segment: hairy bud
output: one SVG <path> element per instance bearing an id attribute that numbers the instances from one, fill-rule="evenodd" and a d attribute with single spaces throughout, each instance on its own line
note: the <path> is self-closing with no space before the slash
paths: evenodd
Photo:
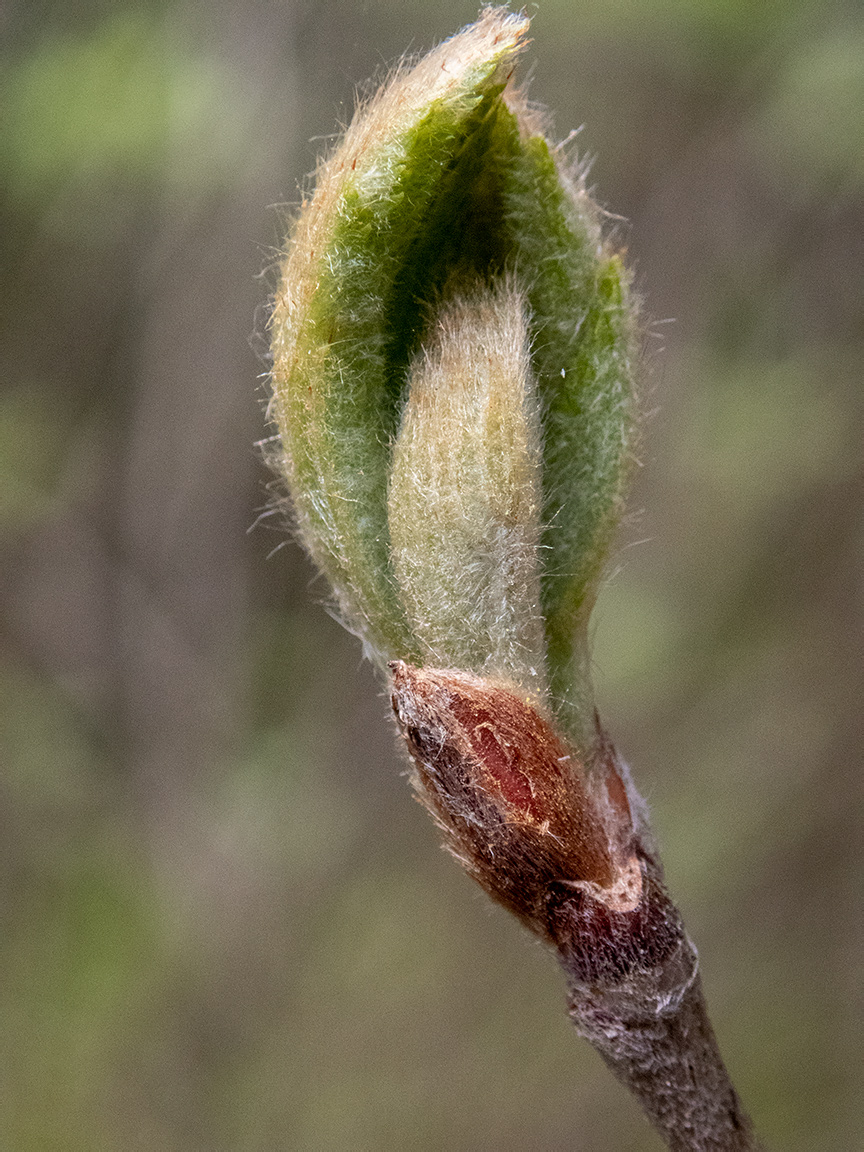
<path id="1" fill-rule="evenodd" d="M 640 1099 L 671 1148 L 695 1152 L 743 1152 L 757 1147 L 722 1063 L 700 995 L 696 955 L 664 886 L 644 807 L 596 716 L 590 674 L 588 621 L 622 505 L 633 435 L 633 306 L 622 261 L 605 240 L 579 169 L 566 170 L 545 137 L 541 120 L 509 81 L 529 27 L 527 17 L 492 6 L 478 20 L 413 65 L 402 64 L 364 107 L 318 172 L 315 193 L 303 204 L 287 244 L 272 316 L 272 418 L 280 435 L 276 464 L 287 483 L 299 536 L 331 585 L 338 613 L 389 677 L 393 710 L 412 762 L 413 786 L 444 834 L 447 847 L 486 891 L 555 948 L 566 971 L 573 1022 Z"/>

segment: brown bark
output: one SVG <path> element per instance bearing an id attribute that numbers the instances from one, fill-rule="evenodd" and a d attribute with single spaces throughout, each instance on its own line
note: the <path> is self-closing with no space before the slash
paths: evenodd
<path id="1" fill-rule="evenodd" d="M 682 999 L 665 1010 L 651 1010 L 650 1006 L 620 995 L 620 988 L 594 989 L 572 983 L 570 990 L 570 1013 L 579 1034 L 590 1041 L 617 1077 L 630 1089 L 673 1152 L 756 1152 L 761 1148 L 725 1068 L 707 1012 L 698 973 L 684 991 Z"/>
<path id="2" fill-rule="evenodd" d="M 593 1045 L 613 1072 L 634 1094 L 673 1152 L 754 1152 L 761 1147 L 735 1091 L 719 1051 L 702 992 L 696 951 L 686 934 L 677 911 L 665 892 L 657 863 L 642 854 L 644 885 L 642 902 L 633 912 L 614 913 L 582 893 L 557 906 L 553 917 L 559 957 L 567 975 L 570 1015 L 578 1032 Z"/>

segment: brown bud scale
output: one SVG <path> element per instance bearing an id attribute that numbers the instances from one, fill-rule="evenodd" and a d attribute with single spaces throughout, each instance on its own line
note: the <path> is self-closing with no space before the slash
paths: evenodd
<path id="1" fill-rule="evenodd" d="M 598 796 L 588 789 L 583 766 L 534 707 L 517 696 L 511 686 L 456 670 L 420 669 L 397 660 L 391 666 L 393 709 L 414 763 L 414 783 L 420 797 L 445 833 L 447 845 L 472 876 L 494 897 L 546 938 L 554 941 L 560 909 L 586 903 L 632 909 L 641 896 L 641 869 L 632 852 L 619 850 L 633 838 L 629 810 L 621 782 L 617 779 Z"/>

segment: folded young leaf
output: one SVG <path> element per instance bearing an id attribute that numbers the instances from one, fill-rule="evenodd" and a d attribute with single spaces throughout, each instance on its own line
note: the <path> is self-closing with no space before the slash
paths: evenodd
<path id="1" fill-rule="evenodd" d="M 287 480 L 301 538 L 333 587 L 343 619 L 366 641 L 368 651 L 410 656 L 418 649 L 394 591 L 387 525 L 387 491 L 392 441 L 398 426 L 407 371 L 426 319 L 426 305 L 450 274 L 459 236 L 467 229 L 478 198 L 471 191 L 483 167 L 488 125 L 529 22 L 498 8 L 410 68 L 401 67 L 368 106 L 360 109 L 335 153 L 318 169 L 315 196 L 303 207 L 290 243 L 272 316 L 273 398 L 271 411 L 284 447 L 280 464 Z"/>

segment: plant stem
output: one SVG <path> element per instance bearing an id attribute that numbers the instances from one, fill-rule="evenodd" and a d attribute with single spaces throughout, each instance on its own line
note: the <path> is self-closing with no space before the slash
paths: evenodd
<path id="1" fill-rule="evenodd" d="M 637 907 L 627 910 L 612 909 L 586 885 L 565 894 L 557 884 L 550 893 L 548 927 L 568 979 L 569 1011 L 577 1031 L 594 1046 L 605 1062 L 636 1097 L 672 1152 L 758 1152 L 762 1147 L 734 1089 L 711 1026 L 699 976 L 697 953 L 665 888 L 662 869 L 644 814 L 644 804 L 600 724 L 594 770 L 609 778 L 613 772 L 626 786 L 634 836 L 632 847 L 640 863 L 643 890 Z"/>
<path id="2" fill-rule="evenodd" d="M 627 1008 L 616 1002 L 615 990 L 600 991 L 572 982 L 570 990 L 569 1011 L 579 1034 L 591 1042 L 613 1072 L 639 1100 L 642 1107 L 673 1152 L 756 1152 L 763 1147 L 756 1137 L 724 1065 L 709 1019 L 699 977 L 697 973 L 675 1008 L 665 1011 L 651 1011 L 633 1004 Z"/>
<path id="3" fill-rule="evenodd" d="M 393 710 L 412 759 L 414 787 L 444 833 L 448 847 L 485 890 L 555 948 L 568 979 L 570 1013 L 578 1032 L 592 1044 L 619 1079 L 634 1093 L 672 1152 L 756 1152 L 760 1147 L 722 1061 L 701 990 L 697 955 L 664 885 L 662 867 L 651 836 L 642 799 L 598 719 L 590 756 L 570 752 L 535 709 L 499 683 L 456 670 L 418 669 L 397 660 L 390 665 Z"/>

